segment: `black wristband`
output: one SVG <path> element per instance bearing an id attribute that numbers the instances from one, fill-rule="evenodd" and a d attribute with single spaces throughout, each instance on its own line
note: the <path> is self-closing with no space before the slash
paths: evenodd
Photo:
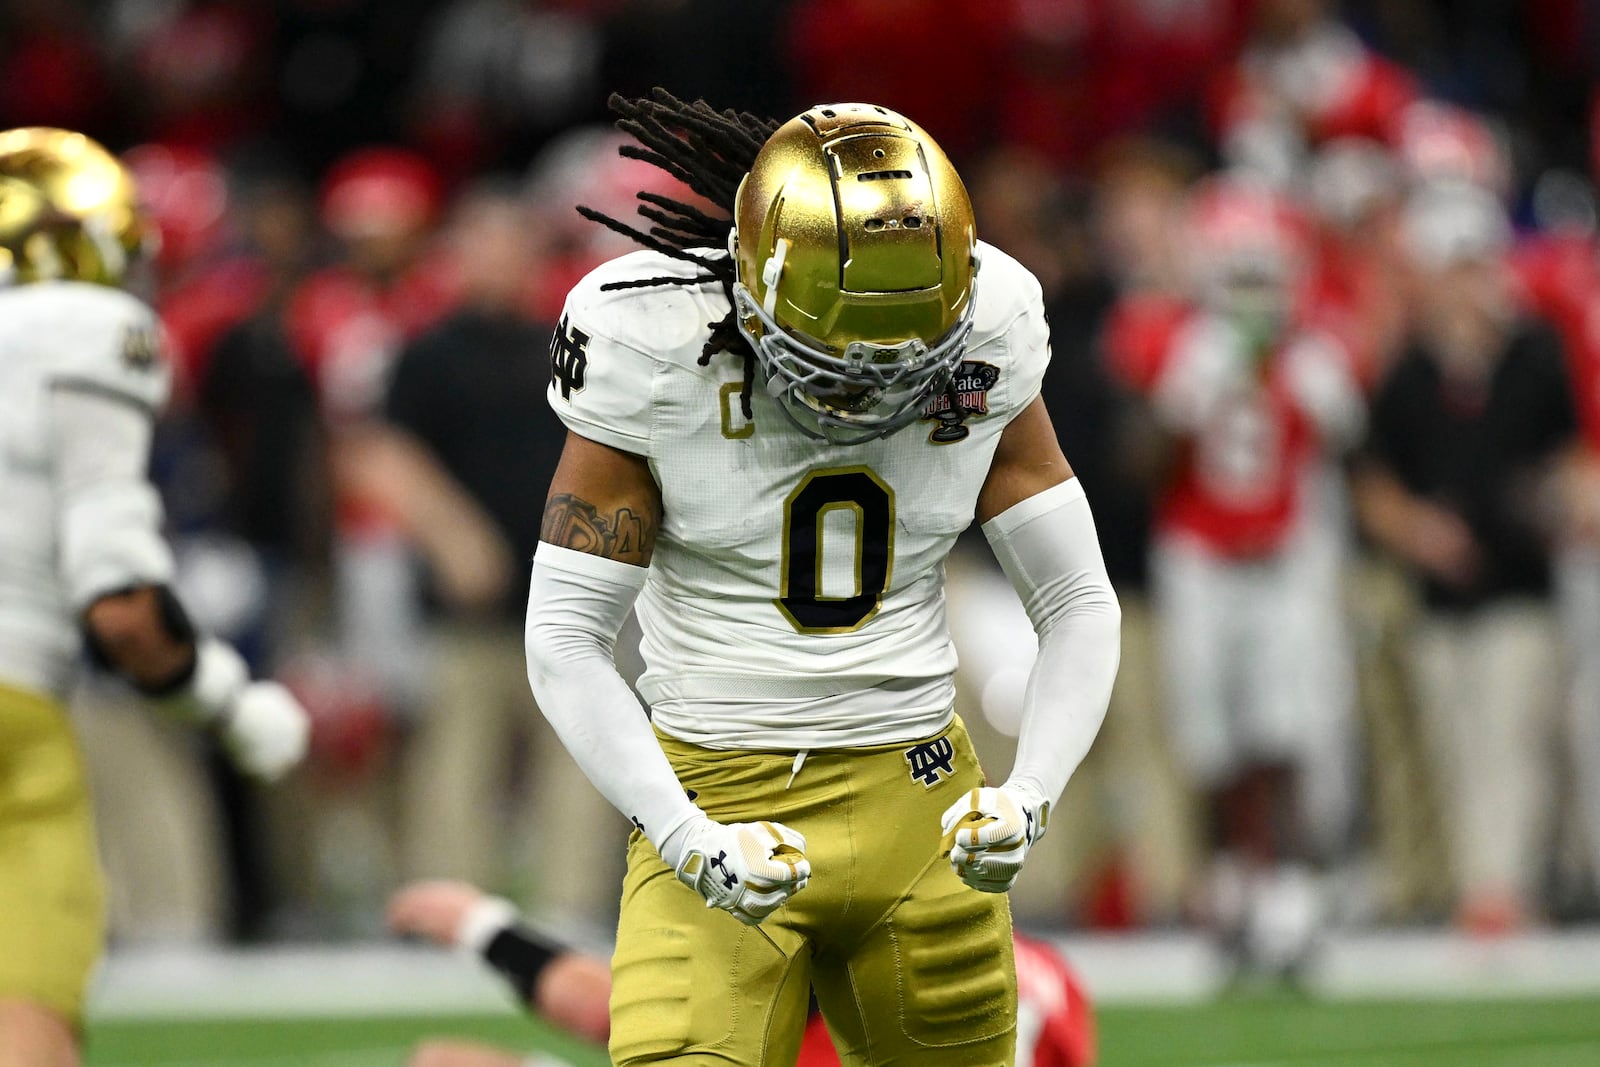
<path id="1" fill-rule="evenodd" d="M 520 924 L 514 924 L 499 931 L 489 942 L 482 954 L 485 961 L 512 984 L 522 1003 L 531 1007 L 532 996 L 539 977 L 543 971 L 562 951 Z"/>

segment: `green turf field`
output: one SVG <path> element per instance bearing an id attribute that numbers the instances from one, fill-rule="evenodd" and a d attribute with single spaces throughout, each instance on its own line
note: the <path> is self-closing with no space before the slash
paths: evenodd
<path id="1" fill-rule="evenodd" d="M 1600 1063 L 1600 1000 L 1338 1003 L 1276 998 L 1228 1000 L 1205 1007 L 1161 1009 L 1113 1008 L 1100 1012 L 1102 1067 L 1509 1067 L 1597 1067 Z M 564 1056 L 580 1067 L 601 1067 L 605 1055 L 584 1049 L 525 1019 L 485 1018 L 242 1021 L 238 1022 L 152 1021 L 104 1023 L 90 1027 L 89 1067 L 385 1067 L 402 1063 L 404 1050 L 423 1035 L 468 1035 L 529 1050 L 540 1049 Z"/>

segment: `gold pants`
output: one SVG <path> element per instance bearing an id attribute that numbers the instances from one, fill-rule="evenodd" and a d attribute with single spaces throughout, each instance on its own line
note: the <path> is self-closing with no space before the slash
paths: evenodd
<path id="1" fill-rule="evenodd" d="M 65 710 L 50 698 L 0 685 L 0 999 L 24 999 L 55 1010 L 74 1025 L 80 1025 L 87 978 L 102 948 L 105 922 L 105 891 L 98 862 L 82 759 Z"/>
<path id="2" fill-rule="evenodd" d="M 723 823 L 774 819 L 804 834 L 813 871 L 809 885 L 758 927 L 746 927 L 678 882 L 648 841 L 636 832 L 630 844 L 613 972 L 611 1054 L 617 1064 L 668 1062 L 752 1066 L 794 1064 L 806 1019 L 809 990 L 814 987 L 844 1065 L 1010 1066 L 1015 1056 L 1016 989 L 1008 898 L 970 890 L 955 877 L 940 850 L 940 816 L 963 792 L 983 784 L 983 774 L 960 720 L 939 735 L 920 742 L 810 753 L 791 783 L 794 753 L 712 751 L 667 738 L 660 739 L 680 781 L 707 814 Z"/>

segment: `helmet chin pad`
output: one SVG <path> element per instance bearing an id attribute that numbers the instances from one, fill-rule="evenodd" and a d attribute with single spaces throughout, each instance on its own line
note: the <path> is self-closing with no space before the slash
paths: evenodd
<path id="1" fill-rule="evenodd" d="M 919 418 L 929 400 L 946 387 L 962 359 L 972 327 L 972 300 L 954 326 L 931 345 L 916 337 L 889 345 L 854 340 L 839 354 L 802 335 L 785 330 L 741 282 L 732 285 L 738 328 L 753 348 L 767 379 L 767 390 L 778 402 L 788 418 L 807 435 L 837 444 L 857 444 L 886 436 Z"/>

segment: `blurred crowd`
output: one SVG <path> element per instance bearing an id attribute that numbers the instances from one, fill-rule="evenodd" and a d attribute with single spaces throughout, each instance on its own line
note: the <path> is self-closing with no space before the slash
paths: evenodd
<path id="1" fill-rule="evenodd" d="M 543 401 L 550 336 L 568 286 L 627 242 L 575 214 L 578 202 L 626 217 L 636 190 L 673 191 L 657 170 L 617 156 L 604 96 L 654 86 L 777 117 L 824 99 L 867 99 L 904 111 L 940 140 L 969 182 L 981 237 L 1015 255 L 1042 280 L 1055 354 L 1044 392 L 1067 454 L 1087 488 L 1125 615 L 1123 669 L 1104 732 L 1013 899 L 1021 922 L 1106 928 L 1207 924 L 1270 953 L 1324 922 L 1439 922 L 1486 935 L 1600 916 L 1600 105 L 1600 11 L 1583 0 L 769 0 L 450 0 L 440 3 L 351 0 L 13 0 L 0 6 L 0 124 L 78 127 L 127 153 L 163 234 L 152 294 L 168 331 L 180 385 L 155 456 L 192 612 L 301 694 L 317 720 L 312 763 L 285 787 L 263 794 L 97 686 L 81 703 L 121 938 L 354 936 L 377 930 L 382 895 L 408 876 L 466 877 L 602 933 L 614 907 L 626 825 L 585 783 L 536 713 L 523 676 L 520 624 L 531 552 L 562 432 Z M 1034 638 L 1014 595 L 984 550 L 961 548 L 948 571 L 963 707 L 992 776 L 1003 776 Z M 565 827 L 587 825 L 595 859 L 556 884 L 539 865 L 557 796 Z"/>

